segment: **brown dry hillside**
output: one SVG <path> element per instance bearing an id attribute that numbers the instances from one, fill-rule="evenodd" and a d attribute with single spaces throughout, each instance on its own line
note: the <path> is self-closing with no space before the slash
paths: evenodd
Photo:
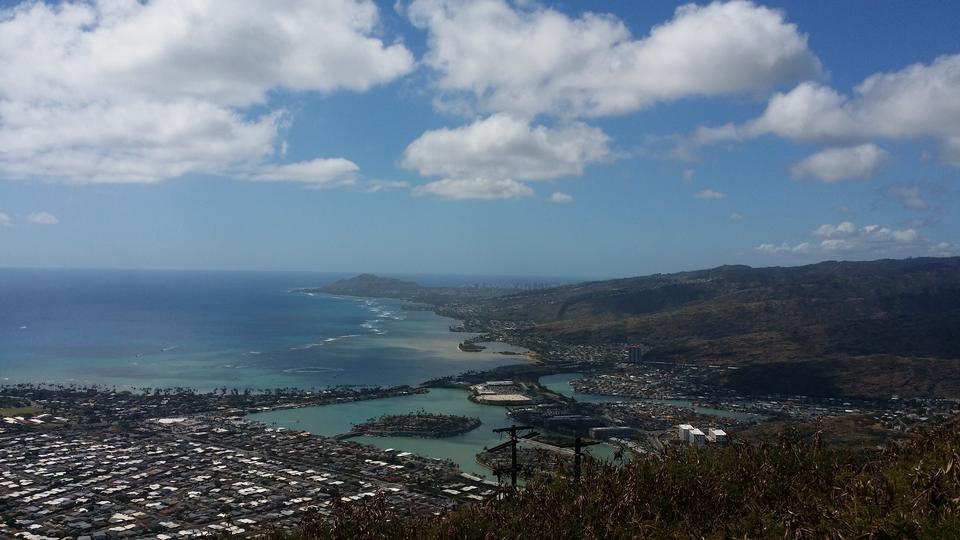
<path id="1" fill-rule="evenodd" d="M 801 267 L 752 268 L 745 266 L 726 266 L 707 270 L 587 283 L 501 297 L 485 303 L 484 315 L 492 319 L 525 319 L 538 321 L 537 331 L 574 343 L 640 342 L 651 347 L 647 358 L 731 364 L 746 367 L 726 382 L 745 390 L 831 395 L 906 395 L 960 397 L 960 290 L 960 258 L 923 258 L 861 262 L 827 262 Z"/>

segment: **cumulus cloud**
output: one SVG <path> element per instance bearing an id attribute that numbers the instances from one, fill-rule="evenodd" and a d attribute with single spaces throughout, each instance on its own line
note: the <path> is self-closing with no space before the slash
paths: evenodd
<path id="1" fill-rule="evenodd" d="M 423 184 L 414 188 L 414 194 L 421 195 L 431 195 L 445 199 L 458 200 L 477 199 L 484 200 L 507 199 L 525 197 L 533 194 L 533 190 L 524 184 L 508 178 L 502 179 L 472 178 L 468 179 L 444 179 Z"/>
<path id="2" fill-rule="evenodd" d="M 0 227 L 4 227 L 12 225 L 12 219 L 6 213 L 0 212 Z"/>
<path id="3" fill-rule="evenodd" d="M 878 73 L 870 76 L 854 88 L 852 95 L 844 95 L 831 88 L 815 82 L 803 82 L 789 92 L 775 94 L 769 101 L 764 112 L 759 118 L 745 123 L 699 128 L 692 137 L 695 144 L 708 144 L 726 140 L 739 140 L 770 134 L 793 140 L 831 144 L 846 143 L 878 138 L 901 139 L 932 139 L 938 142 L 942 161 L 960 166 L 960 55 L 940 56 L 929 64 L 914 64 L 894 73 Z"/>
<path id="4" fill-rule="evenodd" d="M 560 192 L 554 192 L 549 196 L 548 200 L 553 203 L 558 204 L 566 204 L 574 202 L 574 197 L 568 193 Z"/>
<path id="5" fill-rule="evenodd" d="M 742 221 L 746 217 L 741 214 L 737 212 L 734 212 L 729 215 L 729 219 L 732 221 Z"/>
<path id="6" fill-rule="evenodd" d="M 882 163 L 888 158 L 888 153 L 874 144 L 862 144 L 848 147 L 831 148 L 818 152 L 793 164 L 790 169 L 791 176 L 796 179 L 813 178 L 822 182 L 831 183 L 844 180 L 869 178 L 873 176 Z"/>
<path id="7" fill-rule="evenodd" d="M 810 252 L 811 248 L 811 244 L 807 242 L 792 245 L 787 243 L 775 244 L 766 243 L 758 245 L 755 249 L 760 252 L 769 254 L 792 253 L 806 254 Z"/>
<path id="8" fill-rule="evenodd" d="M 527 121 L 507 113 L 499 113 L 458 128 L 444 128 L 426 132 L 406 148 L 400 165 L 416 170 L 423 176 L 445 176 L 441 183 L 434 182 L 427 185 L 441 188 L 444 195 L 452 188 L 463 194 L 474 194 L 483 199 L 523 196 L 533 192 L 521 182 L 553 179 L 564 176 L 581 175 L 588 164 L 606 160 L 612 156 L 607 135 L 599 129 L 577 122 L 556 127 L 533 126 Z"/>
<path id="9" fill-rule="evenodd" d="M 823 256 L 832 256 L 837 254 L 853 256 L 870 255 L 901 256 L 927 252 L 936 246 L 925 238 L 914 228 L 893 229 L 875 224 L 860 226 L 848 221 L 835 224 L 824 224 L 811 231 L 812 240 L 795 244 L 785 243 L 776 244 L 772 243 L 761 244 L 755 248 L 758 252 L 770 254 L 815 254 Z"/>
<path id="10" fill-rule="evenodd" d="M 827 238 L 848 236 L 856 231 L 856 226 L 851 222 L 845 221 L 836 225 L 828 224 L 823 224 L 812 232 L 813 235 Z"/>
<path id="11" fill-rule="evenodd" d="M 406 168 L 415 169 L 423 176 L 438 176 L 503 178 L 508 177 L 523 180 L 539 180 L 582 174 L 585 165 L 610 158 L 609 139 L 600 129 L 578 123 L 552 128 L 530 125 L 527 121 L 502 112 L 455 129 L 445 128 L 426 132 L 406 148 L 401 164 Z"/>
<path id="12" fill-rule="evenodd" d="M 806 36 L 785 20 L 782 12 L 744 1 L 716 2 L 703 6 L 688 4 L 678 8 L 671 19 L 652 28 L 647 36 L 635 38 L 625 24 L 614 16 L 588 12 L 575 18 L 534 3 L 518 2 L 512 5 L 504 0 L 414 0 L 405 10 L 413 24 L 428 31 L 428 50 L 423 61 L 436 75 L 436 85 L 461 109 L 465 98 L 482 111 L 505 111 L 529 115 L 544 113 L 565 116 L 599 116 L 628 113 L 662 102 L 693 96 L 708 96 L 761 91 L 780 84 L 820 78 L 823 73 L 819 60 L 808 49 Z"/>
<path id="13" fill-rule="evenodd" d="M 726 196 L 724 193 L 715 191 L 710 189 L 706 189 L 695 192 L 693 195 L 694 198 L 707 200 L 714 199 L 720 199 Z"/>
<path id="14" fill-rule="evenodd" d="M 326 92 L 341 90 L 361 91 L 399 77 L 413 68 L 412 54 L 401 44 L 387 44 L 377 35 L 378 9 L 370 0 L 289 0 L 265 10 L 254 0 L 154 0 L 143 2 L 98 0 L 93 2 L 27 3 L 0 10 L 0 176 L 72 182 L 155 182 L 189 173 L 223 174 L 240 177 L 271 176 L 270 165 L 260 170 L 282 144 L 280 134 L 290 120 L 282 110 L 270 110 L 270 94 L 276 90 Z M 305 162 L 298 169 L 316 167 L 314 162 Z"/>
<path id="15" fill-rule="evenodd" d="M 39 211 L 41 212 L 30 213 L 27 218 L 29 222 L 36 224 L 47 225 L 55 225 L 59 223 L 59 221 L 57 217 L 50 213 L 45 211 Z"/>

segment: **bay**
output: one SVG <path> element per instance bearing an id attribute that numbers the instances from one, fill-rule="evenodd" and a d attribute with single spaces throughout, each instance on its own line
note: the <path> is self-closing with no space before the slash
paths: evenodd
<path id="1" fill-rule="evenodd" d="M 490 352 L 466 353 L 457 350 L 457 343 L 474 334 L 451 333 L 448 328 L 456 322 L 427 310 L 405 310 L 403 301 L 311 295 L 290 292 L 294 288 L 319 286 L 344 276 L 340 274 L 244 272 L 203 272 L 92 270 L 0 269 L 0 383 L 9 384 L 18 382 L 115 386 L 129 388 L 186 387 L 204 390 L 223 387 L 240 389 L 309 388 L 341 385 L 386 386 L 420 383 L 434 377 L 516 363 L 524 359 Z"/>

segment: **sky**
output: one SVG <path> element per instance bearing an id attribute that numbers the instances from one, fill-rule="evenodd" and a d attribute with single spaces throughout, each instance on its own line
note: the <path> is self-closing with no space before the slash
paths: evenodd
<path id="1" fill-rule="evenodd" d="M 846 1 L 672 3 L 409 0 L 386 2 L 339 0 L 106 0 L 86 2 L 0 2 L 0 267 L 202 269 L 613 277 L 706 268 L 724 264 L 797 265 L 821 261 L 960 255 L 960 33 L 960 3 L 938 1 L 894 2 Z"/>

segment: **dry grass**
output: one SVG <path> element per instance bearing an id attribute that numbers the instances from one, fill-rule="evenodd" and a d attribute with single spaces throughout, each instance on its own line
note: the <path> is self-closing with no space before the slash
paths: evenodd
<path id="1" fill-rule="evenodd" d="M 314 518 L 303 522 L 297 531 L 272 533 L 265 538 L 320 539 L 446 538 L 579 538 L 602 539 L 633 538 L 836 538 L 960 538 L 960 423 L 954 421 L 899 445 L 892 445 L 879 452 L 827 447 L 816 438 L 802 442 L 795 437 L 784 437 L 776 444 L 676 451 L 662 458 L 639 459 L 620 467 L 589 463 L 579 485 L 568 478 L 533 479 L 526 489 L 509 495 L 504 499 L 463 507 L 440 518 L 401 518 L 388 514 L 382 501 L 339 506 L 330 522 Z"/>

